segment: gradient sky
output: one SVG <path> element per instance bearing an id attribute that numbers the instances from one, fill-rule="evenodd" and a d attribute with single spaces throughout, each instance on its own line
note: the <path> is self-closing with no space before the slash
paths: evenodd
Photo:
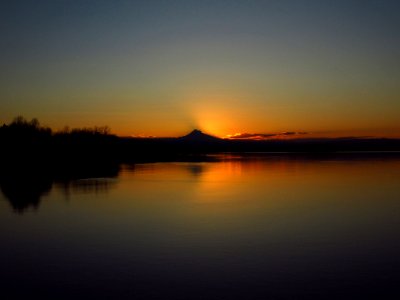
<path id="1" fill-rule="evenodd" d="M 137 135 L 176 136 L 196 128 L 221 136 L 238 132 L 261 133 L 299 131 L 328 136 L 372 135 L 377 136 L 400 136 L 400 1 L 370 0 L 261 1 L 207 0 L 158 1 L 86 0 L 45 0 L 23 1 L 1 1 L 0 15 L 0 123 L 9 123 L 15 115 L 22 115 L 29 119 L 36 117 L 44 124 L 60 130 L 65 124 L 74 127 L 109 125 L 114 133 L 121 135 Z"/>

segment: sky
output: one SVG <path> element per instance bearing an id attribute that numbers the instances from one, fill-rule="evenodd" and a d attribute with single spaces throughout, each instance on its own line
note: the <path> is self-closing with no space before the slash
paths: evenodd
<path id="1" fill-rule="evenodd" d="M 67 125 L 71 127 L 108 126 L 118 135 L 175 136 L 185 134 L 195 128 L 221 137 L 238 133 L 266 135 L 293 132 L 306 133 L 315 136 L 371 136 L 400 137 L 400 1 L 380 0 L 306 0 L 302 1 L 274 0 L 228 0 L 180 0 L 146 0 L 140 1 L 106 0 L 4 0 L 0 6 L 0 124 L 10 122 L 16 115 L 22 115 L 28 119 L 36 117 L 43 124 L 57 130 Z"/>

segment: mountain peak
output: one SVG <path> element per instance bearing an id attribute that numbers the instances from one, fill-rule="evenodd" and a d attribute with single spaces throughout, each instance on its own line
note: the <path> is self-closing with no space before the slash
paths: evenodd
<path id="1" fill-rule="evenodd" d="M 200 135 L 203 135 L 204 134 L 201 130 L 197 129 L 195 129 L 188 134 L 189 135 L 198 135 L 196 136 Z"/>
<path id="2" fill-rule="evenodd" d="M 187 140 L 198 141 L 206 141 L 217 140 L 218 138 L 214 136 L 207 134 L 203 133 L 202 131 L 198 129 L 195 129 L 188 134 L 180 138 Z"/>

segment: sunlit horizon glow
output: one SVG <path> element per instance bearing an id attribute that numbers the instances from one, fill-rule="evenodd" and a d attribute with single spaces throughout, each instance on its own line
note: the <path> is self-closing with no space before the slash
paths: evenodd
<path id="1" fill-rule="evenodd" d="M 284 132 L 308 132 L 307 136 L 355 136 L 400 137 L 400 38 L 398 32 L 400 2 L 391 0 L 375 1 L 340 0 L 332 2 L 312 0 L 302 1 L 238 1 L 234 0 L 206 1 L 185 0 L 155 1 L 39 1 L 22 0 L 4 4 L 0 13 L 2 20 L 2 52 L 0 59 L 0 124 L 8 123 L 17 115 L 36 119 L 55 130 L 78 127 L 109 126 L 112 132 L 120 136 L 155 136 L 160 137 L 183 136 L 195 128 L 219 137 L 227 137 L 238 132 L 264 136 L 282 133 L 276 138 L 293 138 Z"/>

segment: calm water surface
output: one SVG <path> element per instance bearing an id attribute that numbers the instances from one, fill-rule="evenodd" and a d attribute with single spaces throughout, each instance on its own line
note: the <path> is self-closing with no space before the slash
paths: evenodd
<path id="1" fill-rule="evenodd" d="M 397 298 L 400 294 L 398 286 L 400 274 L 400 159 L 356 159 L 342 158 L 313 160 L 286 156 L 256 156 L 238 157 L 224 155 L 217 162 L 197 163 L 158 163 L 123 166 L 116 177 L 78 179 L 62 183 L 50 182 L 37 189 L 37 179 L 32 178 L 32 184 L 16 182 L 12 189 L 2 183 L 0 198 L 0 298 L 5 299 L 23 299 L 36 297 L 52 299 L 73 299 L 93 297 L 100 299 L 299 299 L 321 298 L 354 299 L 361 296 L 378 299 Z"/>

